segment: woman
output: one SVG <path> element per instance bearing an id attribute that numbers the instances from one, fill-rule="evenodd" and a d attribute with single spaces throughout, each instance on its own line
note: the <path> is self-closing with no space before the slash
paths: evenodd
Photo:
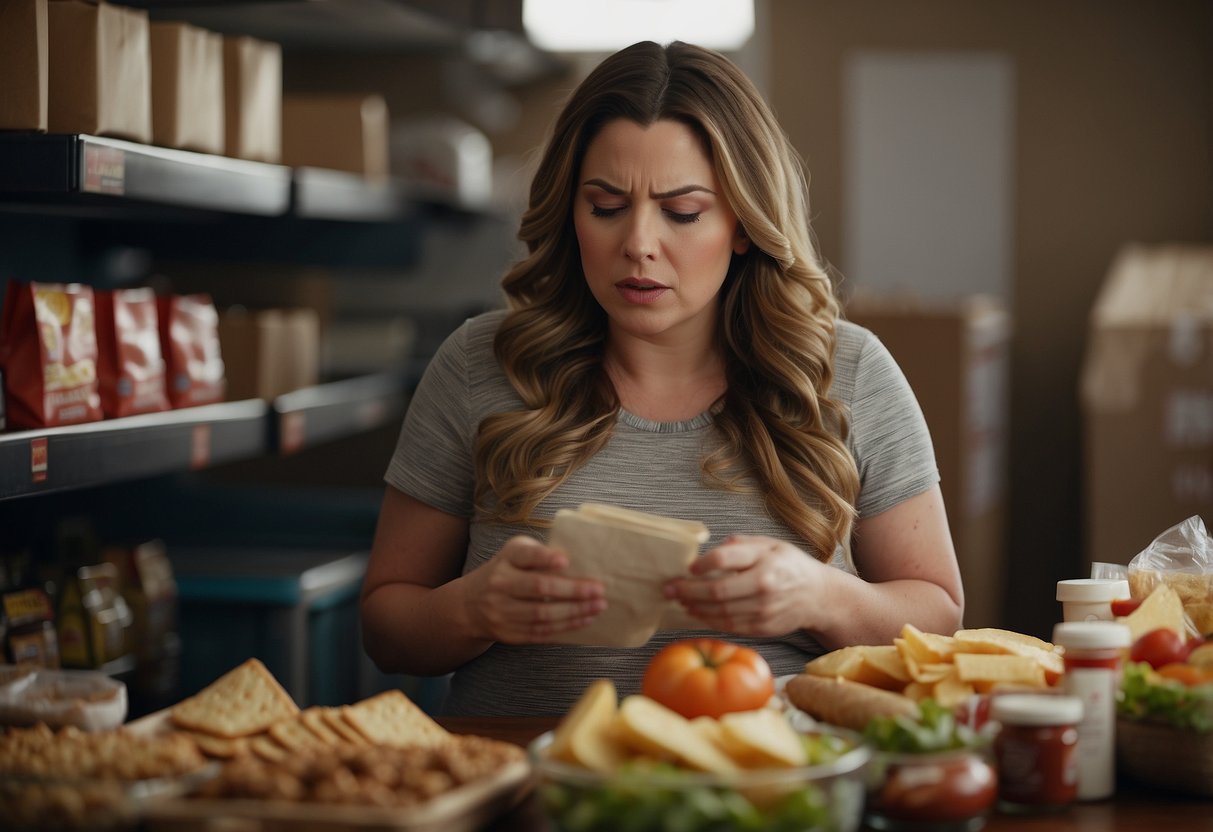
<path id="1" fill-rule="evenodd" d="M 811 243 L 803 172 L 795 152 L 755 88 L 733 64 L 717 53 L 677 42 L 664 47 L 646 41 L 606 58 L 569 97 L 542 157 L 519 233 L 530 253 L 503 278 L 510 308 L 470 319 L 446 341 L 431 363 L 410 407 L 386 478 L 388 485 L 361 601 L 365 648 L 384 670 L 422 675 L 454 673 L 446 708 L 449 713 L 541 714 L 563 712 L 594 678 L 613 677 L 622 694 L 637 691 L 644 666 L 655 651 L 691 631 L 660 631 L 645 647 L 627 650 L 549 644 L 554 635 L 583 627 L 606 607 L 600 583 L 561 575 L 568 557 L 542 542 L 556 510 L 594 501 L 705 523 L 713 536 L 689 573 L 664 589 L 708 630 L 760 649 L 777 675 L 798 672 L 815 654 L 851 643 L 889 643 L 907 621 L 926 631 L 951 633 L 960 623 L 963 599 L 929 435 L 911 391 L 887 352 L 870 333 L 839 319 L 838 305 Z"/>

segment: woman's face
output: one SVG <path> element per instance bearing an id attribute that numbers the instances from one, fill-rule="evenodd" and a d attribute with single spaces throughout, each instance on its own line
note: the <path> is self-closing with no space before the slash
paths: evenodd
<path id="1" fill-rule="evenodd" d="M 710 160 L 699 137 L 680 121 L 660 120 L 647 127 L 623 118 L 608 123 L 590 143 L 581 167 L 573 209 L 583 268 L 590 291 L 607 313 L 613 331 L 667 343 L 680 338 L 702 337 L 715 327 L 719 293 L 733 253 L 743 253 L 750 242 L 740 235 L 736 216 L 722 194 Z"/>

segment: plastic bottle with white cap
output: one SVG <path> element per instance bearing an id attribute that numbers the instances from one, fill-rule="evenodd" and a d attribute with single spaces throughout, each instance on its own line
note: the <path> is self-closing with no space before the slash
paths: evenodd
<path id="1" fill-rule="evenodd" d="M 1077 621 L 1115 620 L 1110 606 L 1112 601 L 1130 598 L 1130 589 L 1128 581 L 1124 579 L 1083 578 L 1057 581 L 1056 598 L 1063 606 L 1063 620 L 1067 622 Z"/>
<path id="2" fill-rule="evenodd" d="M 1110 621 L 1059 622 L 1054 628 L 1053 642 L 1062 647 L 1065 667 L 1063 686 L 1067 694 L 1083 701 L 1083 715 L 1078 727 L 1078 797 L 1080 801 L 1098 800 L 1111 796 L 1115 790 L 1115 755 L 1116 697 L 1121 681 L 1122 650 L 1130 645 L 1130 632 L 1125 625 Z"/>

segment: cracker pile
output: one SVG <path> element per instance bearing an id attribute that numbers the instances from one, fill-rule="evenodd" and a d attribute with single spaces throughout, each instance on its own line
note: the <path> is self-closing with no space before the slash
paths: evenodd
<path id="1" fill-rule="evenodd" d="M 467 783 L 486 778 L 512 762 L 524 760 L 525 752 L 517 746 L 481 736 L 452 736 L 446 743 L 430 746 L 393 747 L 369 745 L 340 747 L 323 754 L 294 756 L 279 762 L 270 762 L 250 754 L 227 763 L 217 778 L 205 784 L 194 797 L 216 799 L 249 799 L 400 808 L 416 806 Z"/>
<path id="2" fill-rule="evenodd" d="M 249 754 L 271 763 L 281 763 L 289 759 L 329 751 L 375 746 L 400 747 L 410 746 L 433 747 L 450 741 L 451 735 L 399 690 L 386 691 L 352 705 L 335 707 L 312 707 L 301 710 L 259 659 L 251 659 L 233 669 L 203 690 L 175 706 L 169 715 L 176 732 L 189 737 L 206 756 L 226 760 Z"/>

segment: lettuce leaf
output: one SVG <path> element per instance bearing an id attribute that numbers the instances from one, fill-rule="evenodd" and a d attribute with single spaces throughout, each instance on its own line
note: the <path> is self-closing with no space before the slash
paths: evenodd
<path id="1" fill-rule="evenodd" d="M 1121 695 L 1117 705 L 1118 713 L 1128 718 L 1158 722 L 1201 733 L 1213 732 L 1213 684 L 1189 687 L 1177 681 L 1158 676 L 1147 663 L 1127 662 L 1124 669 Z"/>

